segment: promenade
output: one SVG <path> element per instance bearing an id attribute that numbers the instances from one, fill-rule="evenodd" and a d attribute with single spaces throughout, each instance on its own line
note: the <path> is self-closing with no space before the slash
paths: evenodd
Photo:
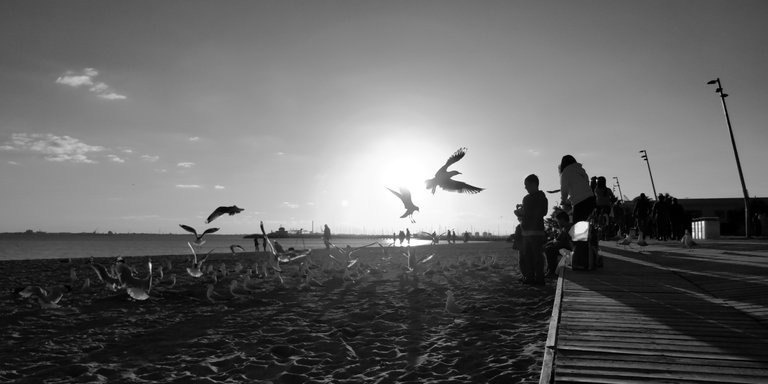
<path id="1" fill-rule="evenodd" d="M 547 341 L 540 383 L 764 383 L 768 382 L 768 242 L 740 240 L 704 241 L 702 245 L 690 251 L 673 242 L 657 243 L 641 248 L 634 244 L 630 247 L 617 246 L 615 242 L 601 242 L 601 252 L 605 261 L 605 268 L 590 272 L 565 270 L 560 277 Z"/>

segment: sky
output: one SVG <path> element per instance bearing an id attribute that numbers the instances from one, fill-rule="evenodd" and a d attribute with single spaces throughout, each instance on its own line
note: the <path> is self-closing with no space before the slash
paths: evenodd
<path id="1" fill-rule="evenodd" d="M 523 179 L 531 173 L 539 176 L 542 190 L 559 189 L 558 163 L 563 155 L 573 154 L 591 176 L 605 175 L 611 186 L 617 177 L 624 195 L 652 194 L 648 168 L 637 151 L 646 149 L 657 191 L 681 198 L 738 197 L 743 196 L 720 98 L 706 81 L 721 77 L 749 196 L 768 196 L 768 180 L 762 167 L 768 163 L 768 22 L 768 1 L 242 1 L 0 1 L 0 213 L 0 232 L 26 231 L 182 233 L 180 222 L 200 229 L 216 225 L 224 233 L 255 233 L 261 220 L 270 231 L 281 227 L 319 231 L 327 223 L 335 233 L 390 233 L 401 230 L 511 233 L 517 222 L 512 212 L 525 195 Z M 465 146 L 468 154 L 451 168 L 463 173 L 455 178 L 486 189 L 475 195 L 427 191 L 424 184 L 452 153 Z M 387 188 L 409 188 L 419 209 L 412 222 L 399 218 L 405 207 Z M 246 210 L 239 215 L 222 217 L 207 226 L 203 221 L 217 206 L 235 204 Z M 559 202 L 559 194 L 550 194 L 550 207 Z"/>

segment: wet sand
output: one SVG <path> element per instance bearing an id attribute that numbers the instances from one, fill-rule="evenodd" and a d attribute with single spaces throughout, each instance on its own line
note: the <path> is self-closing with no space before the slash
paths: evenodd
<path id="1" fill-rule="evenodd" d="M 228 287 L 231 279 L 239 279 L 255 261 L 264 264 L 265 253 L 212 254 L 207 263 L 218 269 L 223 262 L 229 275 L 215 284 L 215 293 L 209 298 L 205 293 L 210 277 L 193 278 L 184 271 L 190 255 L 152 257 L 153 266 L 174 264 L 161 281 L 156 278 L 148 301 L 134 301 L 123 291 L 106 290 L 86 261 L 32 260 L 0 262 L 0 302 L 2 337 L 0 344 L 0 381 L 27 382 L 201 382 L 314 383 L 504 383 L 537 382 L 554 292 L 554 279 L 539 287 L 519 284 L 518 259 L 507 242 L 427 246 L 415 248 L 418 260 L 434 253 L 435 257 L 408 272 L 402 247 L 367 248 L 354 253 L 359 260 L 349 273 L 329 259 L 327 250 L 313 250 L 311 275 L 323 285 L 304 283 L 299 274 L 300 259 L 283 265 L 283 284 L 274 274 L 265 278 L 254 277 L 250 292 L 239 287 L 233 296 Z M 74 288 L 60 300 L 61 309 L 41 309 L 35 300 L 22 298 L 12 290 L 29 285 L 49 286 L 68 283 Z M 465 312 L 453 314 L 445 311 L 447 290 L 451 290 Z M 126 260 L 142 277 L 146 275 L 146 257 L 131 257 Z M 175 274 L 178 282 L 170 288 L 169 274 Z M 108 264 L 114 260 L 96 258 L 97 263 Z M 90 279 L 90 288 L 82 288 L 85 278 Z M 71 281 L 71 268 L 78 275 Z M 235 273 L 237 262 L 244 268 Z"/>

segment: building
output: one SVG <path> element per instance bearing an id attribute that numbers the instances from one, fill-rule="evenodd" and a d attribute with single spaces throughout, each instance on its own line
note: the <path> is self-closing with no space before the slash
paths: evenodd
<path id="1" fill-rule="evenodd" d="M 720 234 L 726 236 L 744 236 L 745 232 L 744 203 L 744 198 L 678 198 L 678 202 L 682 205 L 685 210 L 690 228 L 690 220 L 702 217 L 716 217 L 720 219 Z M 760 213 L 768 213 L 768 198 L 762 197 L 752 197 L 750 200 L 750 215 L 753 216 Z M 752 225 L 752 234 L 757 234 L 764 236 L 768 233 L 768 228 L 758 233 L 756 231 L 755 225 Z"/>

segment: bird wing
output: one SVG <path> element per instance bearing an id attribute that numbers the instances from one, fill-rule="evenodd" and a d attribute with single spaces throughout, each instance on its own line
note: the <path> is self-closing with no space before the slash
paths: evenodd
<path id="1" fill-rule="evenodd" d="M 441 169 L 442 171 L 446 171 L 448 167 L 462 159 L 465 156 L 467 148 L 463 147 L 459 149 L 454 153 L 454 154 L 449 157 L 444 165 Z"/>
<path id="2" fill-rule="evenodd" d="M 207 224 L 213 221 L 220 216 L 227 212 L 228 207 L 223 206 L 219 206 L 221 207 L 216 208 L 208 217 L 205 222 Z"/>
<path id="3" fill-rule="evenodd" d="M 217 232 L 220 228 L 209 228 L 205 230 L 201 236 L 206 234 L 213 233 Z"/>
<path id="4" fill-rule="evenodd" d="M 466 193 L 473 194 L 478 193 L 485 189 L 483 188 L 476 187 L 460 181 L 453 180 L 449 180 L 441 186 L 444 190 L 448 191 L 452 191 L 460 193 Z"/>
<path id="5" fill-rule="evenodd" d="M 114 283 L 117 279 L 108 272 L 105 266 L 95 263 L 90 264 L 90 265 L 97 275 L 100 280 L 105 283 Z"/>
<path id="6" fill-rule="evenodd" d="M 387 189 L 400 199 L 402 202 L 403 200 L 403 196 L 399 193 L 387 187 L 386 189 Z"/>
<path id="7" fill-rule="evenodd" d="M 408 189 L 401 187 L 400 188 L 400 195 L 402 200 L 406 207 L 407 208 L 413 205 L 412 200 L 411 193 Z"/>
<path id="8" fill-rule="evenodd" d="M 132 272 L 130 268 L 126 264 L 120 263 L 121 264 L 117 264 L 117 273 L 120 283 L 125 285 L 132 277 Z"/>
<path id="9" fill-rule="evenodd" d="M 179 224 L 180 227 L 185 230 L 189 232 L 195 234 L 193 235 L 197 236 L 197 231 L 193 228 L 189 226 L 183 224 Z"/>

